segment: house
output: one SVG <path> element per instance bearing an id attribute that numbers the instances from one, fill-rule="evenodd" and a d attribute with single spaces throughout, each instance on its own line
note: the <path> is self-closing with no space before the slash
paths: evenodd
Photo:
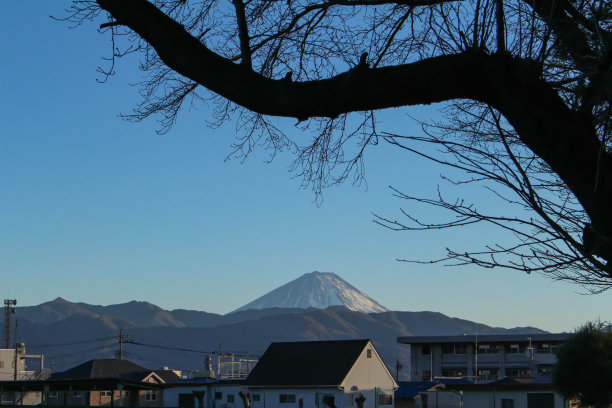
<path id="1" fill-rule="evenodd" d="M 432 381 L 400 381 L 394 395 L 395 399 L 395 408 L 420 408 L 421 406 L 420 397 L 421 393 L 434 390 L 441 385 L 439 383 Z"/>
<path id="2" fill-rule="evenodd" d="M 477 408 L 495 407 L 502 408 L 571 408 L 572 404 L 555 391 L 554 386 L 549 380 L 542 378 L 537 379 L 532 378 L 511 379 L 507 378 L 499 381 L 477 384 L 465 380 L 455 379 L 445 379 L 433 381 L 420 381 L 400 382 L 400 386 L 396 392 L 396 408 L 431 408 L 435 407 L 454 408 L 470 407 Z"/>
<path id="3" fill-rule="evenodd" d="M 398 337 L 397 342 L 410 345 L 410 379 L 416 381 L 435 380 L 441 378 L 459 378 L 468 379 L 473 382 L 492 382 L 505 378 L 549 377 L 556 358 L 554 351 L 570 334 L 564 333 L 536 333 L 532 334 L 461 335 L 449 336 L 418 336 Z"/>
<path id="4" fill-rule="evenodd" d="M 178 376 L 170 370 L 150 370 L 125 360 L 99 359 L 89 361 L 66 371 L 54 374 L 48 379 L 22 379 L 15 381 L 0 381 L 0 396 L 5 393 L 14 394 L 36 393 L 39 397 L 39 401 L 45 405 L 58 406 L 156 406 L 161 406 L 162 394 L 160 385 L 170 380 L 179 380 Z"/>
<path id="5" fill-rule="evenodd" d="M 245 390 L 244 379 L 224 379 L 220 380 L 215 378 L 192 378 L 166 383 L 164 387 L 163 400 L 163 406 L 171 407 L 192 408 L 243 408 L 244 406 L 240 396 L 240 392 Z"/>
<path id="6" fill-rule="evenodd" d="M 568 408 L 573 406 L 572 402 L 567 400 L 555 390 L 554 384 L 548 378 L 528 378 L 514 379 L 506 378 L 501 380 L 489 383 L 475 384 L 456 384 L 454 385 L 445 387 L 452 392 L 461 394 L 464 407 L 489 407 L 512 408 Z M 434 401 L 431 397 L 429 401 Z M 460 408 L 460 404 L 455 407 Z M 429 405 L 430 408 L 435 405 Z"/>
<path id="7" fill-rule="evenodd" d="M 265 352 L 244 383 L 251 395 L 251 408 L 350 408 L 369 408 L 393 406 L 393 394 L 397 384 L 373 345 L 369 340 L 340 340 L 334 341 L 290 342 L 272 343 Z"/>
<path id="8" fill-rule="evenodd" d="M 398 382 L 399 386 L 395 393 L 395 408 L 420 408 L 432 406 L 451 408 L 462 408 L 462 393 L 452 389 L 452 386 L 460 384 L 471 384 L 469 381 L 460 379 L 443 379 L 434 381 L 404 381 Z"/>
<path id="9" fill-rule="evenodd" d="M 172 370 L 150 370 L 126 360 L 112 359 L 94 359 L 60 373 L 56 373 L 51 376 L 51 380 L 68 382 L 87 380 L 91 382 L 94 387 L 90 390 L 77 390 L 70 392 L 50 392 L 48 396 L 48 405 L 77 406 L 81 405 L 96 406 L 162 406 L 161 390 L 155 389 L 140 389 L 134 385 L 139 383 L 162 384 L 168 381 L 174 381 L 180 379 Z M 112 378 L 128 380 L 131 384 L 121 385 L 116 388 L 108 389 L 95 384 L 97 380 L 103 380 Z"/>

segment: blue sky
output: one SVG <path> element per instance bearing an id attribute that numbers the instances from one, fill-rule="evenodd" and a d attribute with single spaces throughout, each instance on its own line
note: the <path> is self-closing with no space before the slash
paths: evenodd
<path id="1" fill-rule="evenodd" d="M 96 70 L 109 50 L 108 38 L 98 33 L 94 24 L 73 29 L 48 17 L 62 14 L 66 1 L 6 0 L 0 3 L 0 236 L 1 295 L 17 298 L 20 305 L 34 305 L 58 297 L 102 305 L 144 299 L 167 309 L 184 308 L 226 313 L 309 271 L 333 271 L 387 307 L 407 311 L 431 310 L 496 326 L 534 326 L 553 331 L 571 330 L 588 319 L 612 320 L 611 293 L 585 297 L 581 288 L 538 276 L 509 271 L 419 265 L 396 262 L 396 258 L 434 258 L 446 248 L 480 248 L 480 236 L 494 236 L 496 231 L 463 229 L 452 232 L 397 233 L 373 224 L 373 213 L 395 217 L 402 203 L 392 197 L 389 184 L 417 195 L 434 195 L 442 168 L 384 146 L 372 148 L 366 158 L 367 188 L 347 184 L 326 190 L 322 205 L 316 206 L 311 190 L 300 189 L 300 183 L 287 170 L 292 158 L 286 154 L 267 164 L 265 154 L 257 152 L 244 163 L 227 159 L 236 130 L 231 123 L 217 130 L 206 127 L 207 109 L 184 111 L 170 134 L 156 135 L 157 123 L 153 120 L 133 124 L 120 119 L 117 114 L 129 112 L 138 99 L 137 89 L 128 85 L 139 79 L 134 57 L 119 62 L 118 74 L 106 84 L 98 84 Z M 435 117 L 434 109 L 417 108 L 384 112 L 381 126 L 398 131 L 419 132 L 408 116 Z M 476 190 L 471 198 L 488 204 L 488 198 Z"/>

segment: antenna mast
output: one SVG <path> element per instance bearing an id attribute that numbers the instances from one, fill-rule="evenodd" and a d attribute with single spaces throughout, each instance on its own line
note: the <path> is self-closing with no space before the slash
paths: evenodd
<path id="1" fill-rule="evenodd" d="M 15 312 L 15 307 L 17 303 L 16 299 L 5 299 L 4 302 L 5 309 L 4 330 L 4 336 L 3 349 L 11 349 L 11 331 L 12 327 L 11 320 L 12 314 L 16 313 Z"/>

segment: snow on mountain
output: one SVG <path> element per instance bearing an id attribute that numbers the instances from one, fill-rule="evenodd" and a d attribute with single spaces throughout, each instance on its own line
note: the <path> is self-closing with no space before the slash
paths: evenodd
<path id="1" fill-rule="evenodd" d="M 389 310 L 378 303 L 334 273 L 316 272 L 307 273 L 296 279 L 237 309 L 233 311 L 236 312 L 251 309 L 282 308 L 314 308 L 323 309 L 333 306 L 342 306 L 351 310 L 369 313 L 384 312 Z"/>

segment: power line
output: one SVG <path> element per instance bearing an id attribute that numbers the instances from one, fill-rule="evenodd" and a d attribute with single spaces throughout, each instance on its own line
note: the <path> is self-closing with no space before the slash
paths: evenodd
<path id="1" fill-rule="evenodd" d="M 47 347 L 45 348 L 55 347 L 59 347 L 76 345 L 83 344 L 92 343 L 102 341 L 111 340 L 115 338 L 115 336 L 110 337 L 85 340 L 74 342 L 69 343 L 47 344 L 32 345 L 28 345 L 28 348 L 40 348 Z"/>
<path id="2" fill-rule="evenodd" d="M 125 342 L 126 344 L 130 344 L 147 347 L 178 351 L 189 352 L 201 354 L 212 355 L 230 356 L 241 357 L 246 357 L 250 356 L 257 355 L 252 353 L 242 351 L 236 352 L 228 352 L 210 351 L 191 349 L 162 345 L 149 344 L 130 340 Z"/>
<path id="3" fill-rule="evenodd" d="M 76 351 L 74 352 L 61 355 L 50 356 L 45 358 L 52 359 L 58 359 L 86 353 L 97 351 L 107 351 L 100 348 L 101 347 L 98 347 L 90 349 Z"/>
<path id="4" fill-rule="evenodd" d="M 170 350 L 188 352 L 204 354 L 212 354 L 212 352 L 205 351 L 201 350 L 188 349 L 184 348 L 168 346 L 158 345 L 148 344 L 139 342 L 131 341 L 126 342 L 126 343 L 140 346 Z"/>

